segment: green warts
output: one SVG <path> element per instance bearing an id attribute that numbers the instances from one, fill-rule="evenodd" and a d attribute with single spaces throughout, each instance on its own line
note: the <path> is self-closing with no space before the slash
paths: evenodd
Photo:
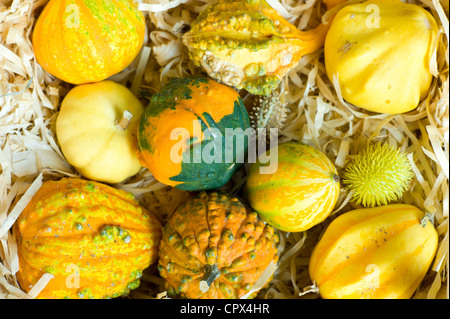
<path id="1" fill-rule="evenodd" d="M 95 244 L 108 244 L 113 242 L 117 242 L 116 243 L 120 241 L 124 243 L 128 243 L 131 241 L 131 237 L 128 232 L 123 230 L 121 227 L 115 226 L 104 226 L 99 235 L 94 236 L 93 240 Z"/>
<path id="2" fill-rule="evenodd" d="M 77 297 L 81 299 L 90 299 L 94 298 L 94 297 L 92 293 L 92 289 L 90 288 L 81 288 L 77 290 Z"/>
<path id="3" fill-rule="evenodd" d="M 54 266 L 47 266 L 43 268 L 44 272 L 51 274 L 54 274 L 52 275 L 56 274 L 56 265 L 52 265 Z"/>
<path id="4" fill-rule="evenodd" d="M 239 283 L 243 282 L 244 278 L 243 274 L 240 272 L 238 273 L 230 273 L 226 275 L 225 276 L 225 277 L 229 282 L 234 283 Z"/>
<path id="5" fill-rule="evenodd" d="M 257 76 L 251 77 L 243 82 L 243 87 L 248 91 L 253 94 L 258 95 L 268 95 L 277 88 L 279 83 L 280 83 L 280 79 L 275 75 L 269 76 Z"/>
<path id="6" fill-rule="evenodd" d="M 101 24 L 102 31 L 104 32 L 112 37 L 117 33 L 125 31 L 120 29 L 124 27 L 129 34 L 136 34 L 136 29 L 133 23 L 130 23 L 130 15 L 135 18 L 140 22 L 143 23 L 143 18 L 139 11 L 133 7 L 133 2 L 128 0 L 110 1 L 104 0 L 100 1 L 92 0 L 84 0 L 84 3 L 91 13 Z M 121 23 L 120 27 L 116 24 L 111 24 L 110 21 L 117 21 Z"/>
<path id="7" fill-rule="evenodd" d="M 229 285 L 221 282 L 219 285 L 219 289 L 224 296 L 228 299 L 234 299 L 236 298 L 234 289 Z"/>
<path id="8" fill-rule="evenodd" d="M 93 192 L 97 190 L 98 190 L 98 188 L 95 184 L 91 183 L 87 183 L 86 185 L 86 189 L 89 191 Z"/>
<path id="9" fill-rule="evenodd" d="M 109 1 L 103 0 L 102 1 L 102 8 L 107 12 L 112 15 L 119 11 L 117 6 L 112 2 L 114 1 L 107 0 Z"/>
<path id="10" fill-rule="evenodd" d="M 131 281 L 127 284 L 127 289 L 129 293 L 129 290 L 132 290 L 138 288 L 140 284 L 140 280 L 138 279 Z"/>
<path id="11" fill-rule="evenodd" d="M 92 0 L 84 0 L 84 3 L 85 5 L 89 10 L 98 20 L 99 21 L 103 22 L 104 20 L 104 18 L 100 11 L 99 5 L 98 1 Z"/>
<path id="12" fill-rule="evenodd" d="M 246 49 L 255 52 L 266 49 L 271 45 L 282 43 L 284 40 L 280 37 L 272 37 L 260 39 L 255 38 L 250 40 L 246 39 L 234 38 L 229 37 L 213 38 L 198 39 L 193 37 L 189 38 L 186 35 L 186 41 L 189 40 L 193 41 L 189 43 L 191 50 L 198 50 L 203 52 L 207 49 L 210 51 L 215 52 L 223 50 L 237 50 Z M 192 54 L 193 59 L 197 60 L 201 58 L 204 54 Z"/>

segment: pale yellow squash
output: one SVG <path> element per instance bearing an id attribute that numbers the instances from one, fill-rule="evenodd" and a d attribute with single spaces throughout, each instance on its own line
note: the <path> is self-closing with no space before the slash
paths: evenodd
<path id="1" fill-rule="evenodd" d="M 357 106 L 373 112 L 395 114 L 407 112 L 417 107 L 420 101 L 424 99 L 429 89 L 432 79 L 429 67 L 435 45 L 435 41 L 438 28 L 435 20 L 429 12 L 417 5 L 404 3 L 399 0 L 374 0 L 346 6 L 337 13 L 327 34 L 324 45 L 326 70 L 330 80 L 338 79 L 342 95 L 345 100 Z"/>
<path id="2" fill-rule="evenodd" d="M 56 135 L 62 151 L 68 162 L 75 167 L 78 172 L 85 177 L 93 180 L 110 183 L 117 183 L 137 173 L 141 167 L 137 155 L 137 140 L 136 133 L 138 121 L 143 111 L 143 106 L 137 97 L 126 87 L 108 80 L 92 84 L 81 85 L 72 89 L 63 100 L 56 124 Z"/>

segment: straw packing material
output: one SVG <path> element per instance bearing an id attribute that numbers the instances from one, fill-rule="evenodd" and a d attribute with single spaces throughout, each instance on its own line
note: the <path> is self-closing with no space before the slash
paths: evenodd
<path id="1" fill-rule="evenodd" d="M 415 174 L 410 188 L 399 201 L 412 204 L 433 215 L 440 240 L 434 263 L 414 298 L 448 298 L 448 288 L 449 126 L 449 109 L 448 0 L 410 0 L 430 10 L 440 26 L 435 52 L 429 66 L 435 76 L 428 95 L 414 111 L 400 115 L 374 114 L 346 103 L 341 94 L 338 79 L 327 79 L 322 50 L 306 55 L 283 79 L 280 87 L 287 110 L 279 136 L 279 143 L 290 140 L 296 140 L 312 145 L 326 154 L 340 170 L 372 141 L 387 143 L 397 147 L 406 153 Z M 21 290 L 14 276 L 19 268 L 15 238 L 11 226 L 36 188 L 46 180 L 78 175 L 65 160 L 58 146 L 54 131 L 55 122 L 60 103 L 71 86 L 49 75 L 36 63 L 30 38 L 33 25 L 46 0 L 0 0 L 0 230 L 0 298 L 33 298 L 50 279 L 50 275 L 42 277 L 30 295 Z M 141 53 L 132 64 L 112 79 L 133 89 L 133 93 L 146 92 L 155 93 L 171 78 L 199 75 L 200 71 L 191 62 L 181 40 L 180 25 L 189 25 L 212 0 L 139 0 L 139 8 L 146 16 L 148 31 Z M 342 188 L 335 210 L 326 221 L 310 230 L 299 233 L 280 232 L 279 263 L 268 272 L 274 275 L 267 288 L 260 290 L 258 297 L 273 298 L 318 298 L 317 290 L 310 281 L 308 271 L 309 256 L 321 233 L 335 216 L 358 207 L 350 199 L 352 194 Z M 143 206 L 156 213 L 161 222 L 165 221 L 178 206 L 189 198 L 189 193 L 166 187 L 155 180 L 147 170 L 143 169 L 135 176 L 114 186 L 133 193 Z M 336 12 L 339 6 L 324 15 L 318 0 L 268 0 L 269 4 L 300 29 L 309 29 Z M 164 285 L 155 267 L 151 267 L 143 273 L 141 286 L 130 294 L 130 298 L 155 298 L 165 296 Z M 230 188 L 236 193 L 244 183 L 246 171 L 243 167 L 236 175 Z M 244 101 L 252 99 L 245 92 L 241 92 Z"/>

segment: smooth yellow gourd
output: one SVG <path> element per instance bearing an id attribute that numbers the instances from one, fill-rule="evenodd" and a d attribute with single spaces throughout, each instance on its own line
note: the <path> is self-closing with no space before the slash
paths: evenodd
<path id="1" fill-rule="evenodd" d="M 72 89 L 63 100 L 56 124 L 56 135 L 62 151 L 68 162 L 75 167 L 78 172 L 85 177 L 93 180 L 110 183 L 117 183 L 137 173 L 141 167 L 137 154 L 137 138 L 136 134 L 138 122 L 143 111 L 143 107 L 140 101 L 129 89 L 124 86 L 108 80 L 91 84 L 80 85 Z"/>
<path id="2" fill-rule="evenodd" d="M 438 28 L 435 20 L 429 12 L 417 5 L 404 3 L 399 0 L 374 0 L 346 6 L 338 12 L 327 34 L 324 47 L 325 51 L 325 63 L 328 76 L 331 81 L 337 76 L 343 99 L 357 106 L 373 112 L 395 114 L 407 112 L 417 107 L 419 103 L 426 95 L 429 89 L 432 78 L 429 68 Z"/>
<path id="3" fill-rule="evenodd" d="M 438 235 L 429 217 L 415 206 L 403 204 L 396 204 L 370 208 L 353 210 L 339 216 L 331 223 L 314 249 L 310 259 L 309 270 L 311 279 L 318 287 L 321 298 L 338 299 L 402 299 L 411 297 L 422 281 L 434 257 L 438 242 Z"/>

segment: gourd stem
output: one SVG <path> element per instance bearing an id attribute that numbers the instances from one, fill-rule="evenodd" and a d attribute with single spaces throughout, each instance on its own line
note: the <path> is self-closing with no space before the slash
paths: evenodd
<path id="1" fill-rule="evenodd" d="M 421 219 L 421 223 L 420 221 L 422 227 L 425 228 L 427 223 L 430 222 L 433 226 L 434 220 L 434 215 L 428 212 L 427 212 L 423 218 Z"/>
<path id="2" fill-rule="evenodd" d="M 133 119 L 133 114 L 130 112 L 126 110 L 123 113 L 122 117 L 118 123 L 116 123 L 116 126 L 121 130 L 125 130 L 128 126 L 130 124 L 132 117 Z"/>
<path id="3" fill-rule="evenodd" d="M 220 276 L 221 273 L 216 264 L 210 265 L 209 264 L 205 266 L 205 273 L 200 283 L 199 287 L 202 292 L 205 293 L 208 291 L 211 285 L 214 281 L 216 279 Z"/>
<path id="4" fill-rule="evenodd" d="M 333 180 L 337 183 L 341 182 L 340 181 L 340 177 L 336 174 L 333 175 Z"/>

